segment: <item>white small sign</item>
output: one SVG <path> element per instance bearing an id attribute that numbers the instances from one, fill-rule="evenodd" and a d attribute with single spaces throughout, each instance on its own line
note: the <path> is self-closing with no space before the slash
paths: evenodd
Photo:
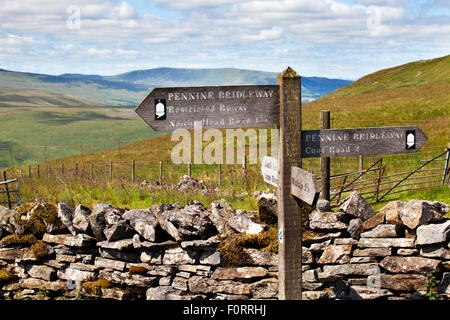
<path id="1" fill-rule="evenodd" d="M 264 181 L 276 187 L 278 186 L 278 163 L 277 159 L 271 157 L 265 156 L 262 162 L 261 171 Z"/>

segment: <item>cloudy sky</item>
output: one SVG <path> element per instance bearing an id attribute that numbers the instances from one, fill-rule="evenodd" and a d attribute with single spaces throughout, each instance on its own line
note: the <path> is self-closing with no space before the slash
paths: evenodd
<path id="1" fill-rule="evenodd" d="M 108 1 L 90 0 L 0 0 L 0 68 L 12 70 L 52 74 L 77 73 L 111 75 L 133 70 L 159 67 L 208 68 L 227 67 L 280 72 L 289 65 L 302 75 L 349 79 L 353 80 L 377 70 L 416 60 L 434 58 L 450 54 L 450 0 L 248 0 L 112 0 Z"/>

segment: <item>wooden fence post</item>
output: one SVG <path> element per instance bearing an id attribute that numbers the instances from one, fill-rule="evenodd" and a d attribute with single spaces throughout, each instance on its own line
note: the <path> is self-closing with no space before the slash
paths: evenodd
<path id="1" fill-rule="evenodd" d="M 159 161 L 159 181 L 161 184 L 162 180 L 162 172 L 163 174 L 162 167 L 162 161 Z"/>
<path id="2" fill-rule="evenodd" d="M 221 168 L 221 164 L 219 162 L 218 167 L 218 185 L 220 188 L 222 180 L 221 174 L 222 172 Z"/>
<path id="3" fill-rule="evenodd" d="M 5 186 L 7 197 L 8 205 L 9 209 L 12 209 L 10 197 L 8 185 L 6 182 Z M 4 181 L 7 181 L 6 169 L 5 171 L 4 169 L 3 174 Z"/>
<path id="4" fill-rule="evenodd" d="M 359 155 L 358 159 L 359 163 L 359 171 L 363 171 L 364 164 L 364 160 L 363 155 Z"/>
<path id="5" fill-rule="evenodd" d="M 188 165 L 188 176 L 191 177 L 191 162 L 189 162 Z"/>
<path id="6" fill-rule="evenodd" d="M 30 164 L 28 168 L 29 178 L 31 178 L 31 166 Z"/>
<path id="7" fill-rule="evenodd" d="M 135 160 L 132 160 L 132 182 L 135 182 Z"/>
<path id="8" fill-rule="evenodd" d="M 91 163 L 91 176 L 92 180 L 94 176 L 94 165 L 95 164 Z"/>
<path id="9" fill-rule="evenodd" d="M 37 176 L 39 179 L 40 175 L 40 166 L 38 163 L 37 168 Z"/>
<path id="10" fill-rule="evenodd" d="M 279 161 L 278 197 L 279 253 L 279 266 L 278 271 L 279 287 L 278 291 L 280 300 L 302 300 L 302 265 L 301 256 L 302 246 L 301 201 L 291 195 L 291 166 L 302 168 L 301 151 L 301 132 L 302 128 L 301 113 L 301 77 L 289 67 L 276 78 L 280 89 L 280 138 Z"/>
<path id="11" fill-rule="evenodd" d="M 109 172 L 110 179 L 112 179 L 113 175 L 113 163 L 114 162 L 110 161 Z"/>
<path id="12" fill-rule="evenodd" d="M 329 201 L 330 199 L 330 157 L 320 157 L 321 175 L 321 192 L 322 198 Z M 320 114 L 320 129 L 330 129 L 330 111 L 326 111 L 322 110 Z"/>
<path id="13" fill-rule="evenodd" d="M 443 175 L 442 179 L 442 183 L 443 185 L 445 184 L 445 180 L 447 175 L 450 177 L 449 165 L 450 159 L 450 143 L 448 143 L 447 147 L 446 160 L 445 162 Z M 449 180 L 450 182 L 450 179 Z"/>

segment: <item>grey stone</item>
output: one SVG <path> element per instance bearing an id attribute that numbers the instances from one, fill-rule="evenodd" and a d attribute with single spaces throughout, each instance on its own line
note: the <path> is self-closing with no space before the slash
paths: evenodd
<path id="1" fill-rule="evenodd" d="M 175 248 L 171 249 L 167 249 L 164 254 L 162 262 L 164 264 L 169 264 L 173 265 L 180 264 L 194 264 L 195 262 L 197 253 L 195 252 L 186 251 L 180 248 Z"/>
<path id="2" fill-rule="evenodd" d="M 398 226 L 404 225 L 401 219 L 400 218 L 400 213 L 403 208 L 405 204 L 405 202 L 401 201 L 393 201 L 391 202 L 390 202 L 382 208 L 380 209 L 379 214 L 384 214 L 385 218 L 385 222 L 388 224 L 394 224 Z"/>
<path id="3" fill-rule="evenodd" d="M 390 247 L 407 248 L 414 248 L 414 240 L 416 239 L 410 238 L 361 238 L 358 243 L 358 246 L 362 248 L 381 248 L 379 247 L 386 248 Z"/>
<path id="4" fill-rule="evenodd" d="M 0 237 L 1 235 L 1 231 L 2 229 L 8 232 L 9 233 L 14 233 L 15 229 L 14 225 L 10 222 L 10 220 L 14 215 L 14 211 L 0 205 Z"/>
<path id="5" fill-rule="evenodd" d="M 201 252 L 199 258 L 199 262 L 200 264 L 211 265 L 217 266 L 220 265 L 221 260 L 220 257 L 220 252 L 216 251 L 203 251 L 205 252 Z"/>
<path id="6" fill-rule="evenodd" d="M 370 300 L 377 299 L 393 295 L 393 293 L 386 289 L 382 289 L 374 288 L 363 286 L 350 286 L 349 295 L 350 295 L 350 299 L 355 300 Z"/>
<path id="7" fill-rule="evenodd" d="M 436 224 L 423 225 L 417 228 L 417 234 L 416 245 L 422 245 L 439 243 L 443 242 L 447 242 L 450 238 L 450 219 L 442 223 Z"/>
<path id="8" fill-rule="evenodd" d="M 103 232 L 105 236 L 107 241 L 111 242 L 128 238 L 131 238 L 135 233 L 135 231 L 126 221 L 122 220 L 114 224 L 109 226 L 103 230 Z"/>
<path id="9" fill-rule="evenodd" d="M 126 286 L 134 286 L 141 287 L 145 288 L 150 287 L 157 283 L 157 277 L 151 277 L 145 276 L 138 274 L 131 274 L 131 275 L 127 272 L 123 273 L 119 271 L 108 271 L 104 269 L 99 271 L 99 278 L 103 278 L 113 283 L 114 283 Z"/>
<path id="10" fill-rule="evenodd" d="M 264 225 L 257 223 L 256 224 L 253 220 L 254 218 L 250 213 L 243 211 L 238 212 L 228 220 L 228 224 L 235 230 L 238 232 L 242 233 L 253 234 L 257 234 L 264 230 Z"/>
<path id="11" fill-rule="evenodd" d="M 142 251 L 140 255 L 140 261 L 144 263 L 155 264 L 161 264 L 162 262 L 162 252 L 157 250 L 152 251 L 144 250 L 146 251 Z"/>
<path id="12" fill-rule="evenodd" d="M 369 257 L 365 256 L 366 257 L 353 257 L 350 259 L 350 263 L 352 264 L 363 263 L 373 263 L 377 262 L 377 259 L 374 257 L 373 256 Z"/>
<path id="13" fill-rule="evenodd" d="M 28 270 L 28 274 L 32 277 L 42 279 L 47 281 L 51 281 L 56 279 L 56 273 L 54 269 L 48 266 L 42 265 L 33 265 L 29 271 Z"/>
<path id="14" fill-rule="evenodd" d="M 259 281 L 252 283 L 249 285 L 249 289 L 253 299 L 274 299 L 278 297 L 278 280 L 273 278 L 269 278 L 267 279 L 263 279 Z"/>
<path id="15" fill-rule="evenodd" d="M 323 268 L 323 273 L 328 274 L 334 275 L 355 276 L 369 276 L 378 273 L 378 265 L 369 263 L 370 264 L 353 264 L 331 265 L 325 265 Z M 318 275 L 320 280 L 320 272 Z"/>
<path id="16" fill-rule="evenodd" d="M 148 288 L 146 292 L 146 300 L 178 300 L 177 296 L 181 291 L 174 288 L 170 286 L 161 286 L 153 288 Z"/>
<path id="17" fill-rule="evenodd" d="M 380 266 L 390 272 L 395 273 L 420 273 L 424 274 L 429 271 L 433 273 L 438 272 L 440 269 L 441 261 L 433 259 L 420 257 L 413 257 L 387 256 L 380 262 Z"/>
<path id="18" fill-rule="evenodd" d="M 424 283 L 425 285 L 427 280 L 424 275 L 414 274 L 396 274 L 392 275 L 388 274 L 380 274 L 380 284 L 381 288 L 399 291 L 421 291 L 425 290 Z"/>
<path id="19" fill-rule="evenodd" d="M 383 256 L 387 256 L 392 254 L 392 249 L 389 247 L 385 248 L 376 248 L 358 249 L 354 250 L 353 255 L 353 256 L 358 257 L 368 257 Z"/>
<path id="20" fill-rule="evenodd" d="M 393 224 L 381 224 L 369 231 L 363 232 L 360 236 L 363 238 L 382 238 L 397 237 L 397 226 Z"/>
<path id="21" fill-rule="evenodd" d="M 384 223 L 385 219 L 385 213 L 383 212 L 375 215 L 365 221 L 364 220 L 363 226 L 364 230 L 369 230 L 374 228 L 379 225 Z"/>
<path id="22" fill-rule="evenodd" d="M 419 252 L 418 251 L 417 249 L 407 249 L 401 248 L 397 250 L 397 255 L 404 256 L 408 256 L 415 255 Z"/>
<path id="23" fill-rule="evenodd" d="M 329 230 L 337 229 L 342 230 L 347 230 L 348 226 L 349 225 L 339 220 L 343 217 L 342 213 L 326 212 L 313 211 L 309 217 L 309 224 L 310 228 L 314 230 L 318 229 Z"/>
<path id="24" fill-rule="evenodd" d="M 58 217 L 71 233 L 74 237 L 77 233 L 77 232 L 73 225 L 74 211 L 75 210 L 68 205 L 62 202 L 61 202 L 59 203 L 58 204 Z"/>
<path id="25" fill-rule="evenodd" d="M 302 247 L 301 258 L 302 256 L 302 263 L 307 264 L 314 263 L 314 257 L 308 248 L 304 247 Z"/>
<path id="26" fill-rule="evenodd" d="M 184 241 L 180 243 L 180 246 L 184 249 L 206 250 L 213 250 L 220 244 L 221 240 L 218 236 L 214 236 L 205 240 L 198 240 Z"/>
<path id="27" fill-rule="evenodd" d="M 229 202 L 224 199 L 220 199 L 212 202 L 211 203 L 206 212 L 206 214 L 211 221 L 222 236 L 226 237 L 233 234 L 237 232 L 230 226 L 229 221 L 234 217 L 236 213 L 234 209 Z"/>
<path id="28" fill-rule="evenodd" d="M 324 199 L 320 199 L 317 201 L 316 208 L 319 212 L 329 212 L 333 211 L 331 209 L 330 201 Z"/>
<path id="29" fill-rule="evenodd" d="M 85 234 L 79 234 L 75 236 L 62 234 L 54 235 L 48 233 L 44 234 L 42 241 L 43 240 L 44 242 L 51 243 L 60 244 L 73 247 L 88 247 L 92 246 L 95 242 L 94 238 Z"/>
<path id="30" fill-rule="evenodd" d="M 43 289 L 51 291 L 65 291 L 69 288 L 67 288 L 67 283 L 68 282 L 59 280 L 55 281 L 46 281 L 41 279 L 31 278 L 26 278 L 28 279 L 23 279 L 20 283 L 20 287 L 24 288 L 33 289 L 37 289 L 41 290 Z"/>
<path id="31" fill-rule="evenodd" d="M 347 230 L 351 237 L 355 239 L 359 238 L 360 235 L 364 228 L 363 226 L 363 222 L 360 218 L 356 218 L 351 220 L 350 221 Z"/>
<path id="32" fill-rule="evenodd" d="M 114 225 L 122 221 L 122 216 L 119 210 L 115 209 L 110 210 L 105 212 L 105 220 L 107 227 L 110 226 Z"/>
<path id="33" fill-rule="evenodd" d="M 172 281 L 172 287 L 181 291 L 188 291 L 188 281 L 186 278 L 180 277 L 174 277 L 174 279 Z"/>
<path id="34" fill-rule="evenodd" d="M 101 288 L 101 298 L 105 299 L 114 300 L 120 300 L 118 301 L 126 300 L 130 299 L 130 295 L 127 291 L 123 290 L 121 290 L 118 288 Z"/>
<path id="35" fill-rule="evenodd" d="M 188 281 L 188 285 L 191 293 L 225 293 L 241 295 L 250 295 L 250 285 L 244 283 L 228 280 L 222 280 L 222 281 L 211 279 L 206 278 L 199 276 L 192 276 Z"/>
<path id="36" fill-rule="evenodd" d="M 98 270 L 100 267 L 90 264 L 81 263 L 77 262 L 78 263 L 70 263 L 70 268 L 74 269 L 78 269 L 78 270 L 94 272 Z"/>
<path id="37" fill-rule="evenodd" d="M 249 255 L 253 262 L 253 265 L 258 265 L 265 266 L 278 265 L 278 258 L 277 254 L 270 252 L 263 252 L 256 249 L 249 248 L 245 248 L 243 251 Z"/>
<path id="38" fill-rule="evenodd" d="M 108 210 L 112 210 L 114 209 L 110 204 L 106 203 L 99 203 L 95 205 L 93 210 L 89 216 L 89 224 L 94 236 L 97 240 L 98 241 L 102 241 L 106 239 L 105 234 L 104 236 L 103 230 L 107 227 L 106 222 L 105 215 Z"/>
<path id="39" fill-rule="evenodd" d="M 72 222 L 73 227 L 77 233 L 86 233 L 88 232 L 89 224 L 89 216 L 92 210 L 80 204 L 78 205 L 77 205 L 74 211 L 74 214 Z"/>
<path id="40" fill-rule="evenodd" d="M 72 263 L 76 261 L 76 256 L 72 255 L 58 254 L 56 254 L 55 260 L 59 262 L 65 262 Z"/>
<path id="41" fill-rule="evenodd" d="M 411 229 L 414 229 L 425 223 L 426 223 L 434 219 L 437 220 L 442 216 L 430 202 L 422 200 L 411 200 L 404 204 L 401 210 L 399 215 L 404 225 Z"/>
<path id="42" fill-rule="evenodd" d="M 448 247 L 443 244 L 432 244 L 434 245 L 429 245 L 425 246 L 420 249 L 420 255 L 424 257 L 435 258 L 440 258 L 448 260 L 450 260 L 450 249 L 448 249 Z"/>
<path id="43" fill-rule="evenodd" d="M 181 241 L 194 239 L 205 239 L 217 234 L 217 231 L 205 212 L 205 208 L 200 202 L 194 202 L 181 209 L 165 210 L 164 211 L 162 206 L 153 206 L 149 209 L 155 214 L 162 229 L 172 236 L 177 241 Z"/>
<path id="44" fill-rule="evenodd" d="M 124 271 L 125 267 L 125 262 L 117 260 L 108 259 L 101 257 L 96 257 L 95 260 L 94 266 L 98 268 L 103 268 L 112 269 L 120 271 Z"/>
<path id="45" fill-rule="evenodd" d="M 323 251 L 327 246 L 331 244 L 331 240 L 329 240 L 322 242 L 318 243 L 314 243 L 310 246 L 309 250 L 313 253 L 318 253 Z"/>
<path id="46" fill-rule="evenodd" d="M 329 299 L 329 292 L 325 290 L 320 291 L 316 291 L 314 290 L 312 291 L 303 291 L 302 294 L 302 299 L 305 300 L 322 300 Z"/>
<path id="47" fill-rule="evenodd" d="M 58 278 L 65 280 L 67 280 L 80 283 L 88 281 L 91 281 L 96 279 L 96 273 L 94 272 L 80 270 L 75 268 L 70 268 L 70 267 L 63 270 L 58 270 L 57 273 Z"/>
<path id="48" fill-rule="evenodd" d="M 156 229 L 158 225 L 158 220 L 152 211 L 139 209 L 136 209 L 125 212 L 122 217 L 130 222 L 128 223 L 145 239 L 152 242 L 156 241 Z"/>
<path id="49" fill-rule="evenodd" d="M 364 221 L 375 215 L 374 211 L 372 209 L 366 200 L 362 197 L 354 190 L 346 199 L 343 204 L 338 208 L 347 214 L 360 218 Z"/>
<path id="50" fill-rule="evenodd" d="M 267 269 L 260 267 L 231 267 L 225 268 L 217 268 L 210 279 L 223 280 L 249 279 L 256 278 L 264 278 L 267 274 Z"/>
<path id="51" fill-rule="evenodd" d="M 339 263 L 344 264 L 350 262 L 350 256 L 352 248 L 352 245 L 331 245 L 327 247 L 326 247 L 320 258 L 317 262 L 319 264 L 334 264 Z"/>
<path id="52" fill-rule="evenodd" d="M 122 251 L 132 250 L 134 248 L 133 243 L 133 239 L 121 239 L 123 240 L 119 240 L 111 242 L 107 241 L 97 242 L 97 246 L 102 248 L 111 249 Z"/>
<path id="53" fill-rule="evenodd" d="M 128 262 L 140 262 L 140 256 L 139 252 L 131 251 L 121 251 L 112 249 L 100 248 L 99 249 L 99 255 L 102 257 L 115 260 L 122 260 Z"/>
<path id="54" fill-rule="evenodd" d="M 337 245 L 344 245 L 349 244 L 354 245 L 358 244 L 358 240 L 351 238 L 338 238 L 334 239 L 334 244 Z"/>

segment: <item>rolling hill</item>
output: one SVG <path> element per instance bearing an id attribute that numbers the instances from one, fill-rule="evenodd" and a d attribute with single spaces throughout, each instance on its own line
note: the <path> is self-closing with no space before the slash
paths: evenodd
<path id="1" fill-rule="evenodd" d="M 120 106 L 137 106 L 149 92 L 151 88 L 158 87 L 183 86 L 203 86 L 257 84 L 275 84 L 277 73 L 235 69 L 193 69 L 155 68 L 157 69 L 138 70 L 112 76 L 73 74 L 64 74 L 57 76 L 33 73 L 17 72 L 0 69 L 0 87 L 20 89 L 28 89 L 43 90 L 72 95 L 98 104 Z M 345 80 L 316 77 L 302 77 L 303 97 L 305 102 L 311 101 L 340 87 L 352 82 Z"/>

